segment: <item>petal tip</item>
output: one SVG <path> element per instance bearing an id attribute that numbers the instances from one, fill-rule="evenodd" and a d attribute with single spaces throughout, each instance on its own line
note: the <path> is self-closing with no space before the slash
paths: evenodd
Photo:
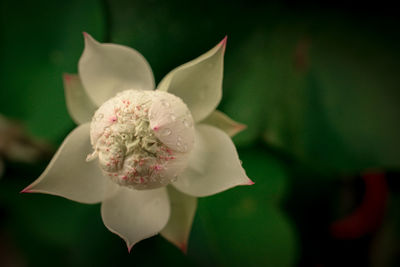
<path id="1" fill-rule="evenodd" d="M 223 50 L 223 52 L 225 52 L 227 40 L 227 35 L 226 35 L 223 40 L 219 43 L 219 46 L 221 46 Z"/>
<path id="2" fill-rule="evenodd" d="M 237 133 L 238 133 L 246 129 L 247 127 L 247 125 L 243 124 L 237 124 L 235 128 L 236 128 Z"/>
<path id="3" fill-rule="evenodd" d="M 72 75 L 67 73 L 63 73 L 63 80 L 67 83 L 69 83 L 71 81 L 72 77 Z"/>
<path id="4" fill-rule="evenodd" d="M 227 36 L 228 38 L 227 34 L 222 41 L 221 40 L 220 45 L 225 47 L 227 42 Z"/>
<path id="5" fill-rule="evenodd" d="M 242 185 L 253 185 L 256 183 L 254 182 L 250 179 L 248 179 L 248 181 Z"/>
<path id="6" fill-rule="evenodd" d="M 127 243 L 126 243 L 128 251 L 129 255 L 130 254 L 134 245 L 135 244 L 130 245 Z"/>
<path id="7" fill-rule="evenodd" d="M 85 46 L 86 46 L 93 45 L 91 46 L 98 44 L 98 43 L 91 35 L 86 32 L 81 33 L 83 34 L 84 38 Z"/>
<path id="8" fill-rule="evenodd" d="M 31 189 L 31 185 L 28 186 L 19 192 L 22 193 L 33 193 L 33 191 Z"/>
<path id="9" fill-rule="evenodd" d="M 179 245 L 179 249 L 185 254 L 187 254 L 187 244 L 185 243 L 183 243 Z"/>

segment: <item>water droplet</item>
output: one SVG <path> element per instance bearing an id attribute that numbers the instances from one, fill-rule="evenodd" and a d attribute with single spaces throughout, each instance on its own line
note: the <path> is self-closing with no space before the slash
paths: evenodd
<path id="1" fill-rule="evenodd" d="M 176 182 L 178 178 L 176 174 L 171 180 L 171 182 Z"/>
<path id="2" fill-rule="evenodd" d="M 182 141 L 182 137 L 180 135 L 177 137 L 177 141 L 180 142 Z"/>
<path id="3" fill-rule="evenodd" d="M 170 117 L 172 121 L 176 121 L 176 116 L 174 114 L 170 114 Z"/>
<path id="4" fill-rule="evenodd" d="M 185 126 L 185 127 L 189 128 L 193 125 L 192 124 L 191 120 L 187 119 L 185 119 L 184 118 L 183 123 Z"/>
<path id="5" fill-rule="evenodd" d="M 104 114 L 100 113 L 98 115 L 99 120 L 100 118 L 101 120 L 104 116 Z"/>
<path id="6" fill-rule="evenodd" d="M 170 107 L 170 103 L 169 103 L 164 99 L 162 100 L 161 101 L 162 106 L 167 107 L 167 108 Z"/>
<path id="7" fill-rule="evenodd" d="M 168 128 L 166 128 L 162 130 L 161 135 L 164 136 L 168 136 L 173 132 Z"/>

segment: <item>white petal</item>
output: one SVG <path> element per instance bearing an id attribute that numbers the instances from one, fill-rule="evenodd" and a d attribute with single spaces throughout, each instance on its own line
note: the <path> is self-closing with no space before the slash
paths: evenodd
<path id="1" fill-rule="evenodd" d="M 180 152 L 187 152 L 192 149 L 194 141 L 194 126 L 193 119 L 186 105 L 182 101 L 181 99 L 171 94 L 156 91 L 157 94 L 154 96 L 152 104 L 149 110 L 150 127 L 153 129 L 157 138 L 170 148 Z"/>
<path id="2" fill-rule="evenodd" d="M 200 123 L 202 123 L 214 126 L 222 130 L 226 133 L 231 137 L 235 136 L 237 134 L 242 131 L 246 128 L 246 125 L 237 122 L 233 120 L 225 114 L 224 113 L 217 110 L 216 110 L 212 113 L 206 118 Z"/>
<path id="3" fill-rule="evenodd" d="M 173 184 L 178 190 L 190 195 L 199 197 L 212 195 L 228 189 L 238 185 L 250 185 L 254 183 L 246 176 L 245 172 L 240 163 L 236 149 L 233 143 L 227 134 L 213 126 L 200 124 L 196 128 L 195 144 L 190 156 L 188 166 Z"/>
<path id="4" fill-rule="evenodd" d="M 46 193 L 61 196 L 76 201 L 84 203 L 96 203 L 102 201 L 109 196 L 114 193 L 117 186 L 109 179 L 103 175 L 98 165 L 97 161 L 86 162 L 86 157 L 91 152 L 91 148 L 89 140 L 89 122 L 79 126 L 68 135 L 41 176 L 29 186 L 22 191 L 28 193 Z"/>
<path id="5" fill-rule="evenodd" d="M 171 205 L 171 214 L 168 223 L 165 227 L 160 234 L 169 241 L 174 244 L 184 252 L 186 252 L 188 240 L 190 233 L 195 213 L 197 206 L 197 198 L 184 194 L 178 191 L 171 186 L 167 187 Z"/>
<path id="6" fill-rule="evenodd" d="M 99 106 L 108 99 L 114 96 L 119 92 L 127 89 L 148 90 L 154 89 L 154 79 L 152 71 L 148 63 L 140 53 L 133 49 L 125 46 L 113 44 L 102 44 L 93 39 L 90 35 L 85 33 L 85 49 L 79 61 L 79 74 L 85 89 L 92 100 Z"/>
<path id="7" fill-rule="evenodd" d="M 136 190 L 125 187 L 120 187 L 116 194 L 102 203 L 101 212 L 103 221 L 106 227 L 112 232 L 116 234 L 125 240 L 129 250 L 131 249 L 134 244 L 144 239 L 155 235 L 161 231 L 167 223 L 170 213 L 170 206 L 167 192 L 165 188 L 161 188 L 152 190 Z"/>
<path id="8" fill-rule="evenodd" d="M 163 91 L 167 91 L 183 99 L 191 111 L 193 117 L 196 122 L 200 121 L 209 115 L 214 110 L 215 110 L 221 99 L 222 95 L 223 64 L 223 60 L 226 43 L 226 38 L 215 47 L 201 56 L 171 71 L 159 84 L 158 89 Z"/>
<path id="9" fill-rule="evenodd" d="M 93 102 L 88 96 L 84 88 L 78 75 L 72 74 L 65 74 L 63 76 L 66 101 L 67 107 L 70 115 L 73 120 L 79 125 L 90 121 L 94 113 L 97 108 Z"/>

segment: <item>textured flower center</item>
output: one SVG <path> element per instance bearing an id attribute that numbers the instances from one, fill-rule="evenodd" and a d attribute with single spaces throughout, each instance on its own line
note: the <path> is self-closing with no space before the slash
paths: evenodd
<path id="1" fill-rule="evenodd" d="M 163 186 L 175 181 L 177 177 L 187 164 L 188 156 L 194 141 L 194 132 L 192 116 L 181 99 L 166 92 L 152 91 L 127 90 L 105 102 L 95 113 L 91 125 L 91 142 L 94 152 L 88 156 L 87 160 L 92 160 L 98 157 L 100 167 L 105 175 L 107 175 L 118 184 L 139 189 L 151 189 Z"/>

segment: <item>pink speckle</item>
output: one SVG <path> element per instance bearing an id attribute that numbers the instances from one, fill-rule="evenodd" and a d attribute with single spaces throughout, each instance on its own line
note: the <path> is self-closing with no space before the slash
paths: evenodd
<path id="1" fill-rule="evenodd" d="M 128 177 L 125 175 L 121 178 L 124 180 L 127 180 Z"/>
<path id="2" fill-rule="evenodd" d="M 155 165 L 154 168 L 154 170 L 158 171 L 162 169 L 162 166 L 160 165 Z"/>
<path id="3" fill-rule="evenodd" d="M 159 126 L 154 126 L 153 129 L 154 131 L 158 131 L 159 130 Z"/>
<path id="4" fill-rule="evenodd" d="M 111 123 L 113 123 L 117 121 L 117 117 L 114 115 L 112 116 L 111 116 L 109 120 L 110 120 Z"/>

